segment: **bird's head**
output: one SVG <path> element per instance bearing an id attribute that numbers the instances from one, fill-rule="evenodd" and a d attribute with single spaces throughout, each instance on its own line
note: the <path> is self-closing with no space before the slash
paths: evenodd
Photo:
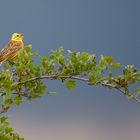
<path id="1" fill-rule="evenodd" d="M 17 41 L 21 41 L 22 42 L 23 41 L 23 37 L 25 37 L 21 34 L 17 33 L 13 33 L 11 39 L 12 40 Z"/>

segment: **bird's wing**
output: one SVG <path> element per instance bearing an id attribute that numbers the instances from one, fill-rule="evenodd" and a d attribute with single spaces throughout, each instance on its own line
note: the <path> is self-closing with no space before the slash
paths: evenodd
<path id="1" fill-rule="evenodd" d="M 14 41 L 10 40 L 12 41 L 8 41 L 10 42 L 6 45 L 6 47 L 1 50 L 0 57 L 0 62 L 1 62 L 7 58 L 8 57 L 19 51 L 21 48 L 22 50 L 22 42 Z"/>

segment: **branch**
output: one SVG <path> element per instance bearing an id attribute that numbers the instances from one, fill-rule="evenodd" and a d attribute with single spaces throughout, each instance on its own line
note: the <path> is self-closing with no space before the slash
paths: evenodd
<path id="1" fill-rule="evenodd" d="M 71 79 L 85 82 L 89 85 L 95 85 L 89 81 L 89 79 L 77 76 L 65 76 L 51 75 L 43 75 L 45 76 L 34 77 L 30 79 L 23 81 L 19 82 L 18 85 L 24 84 L 28 82 L 32 82 L 32 81 L 44 79 L 55 80 L 62 80 Z M 115 85 L 109 84 L 102 82 L 101 85 L 105 87 L 112 88 L 116 89 L 122 93 L 126 96 L 125 92 L 122 88 Z M 136 101 L 136 102 L 140 104 L 140 100 L 135 96 L 131 94 L 130 93 L 130 98 Z"/>
<path id="2" fill-rule="evenodd" d="M 82 81 L 86 82 L 90 81 L 88 79 L 76 76 L 64 76 L 50 75 L 46 75 L 44 76 L 34 77 L 27 80 L 23 81 L 17 83 L 18 85 L 25 84 L 25 83 L 37 80 L 43 79 L 56 80 L 61 80 L 59 79 L 63 80 L 66 79 L 70 79 Z"/>
<path id="3" fill-rule="evenodd" d="M 0 112 L 0 114 L 2 114 L 6 112 L 7 112 L 8 109 L 1 109 Z"/>
<path id="4" fill-rule="evenodd" d="M 130 93 L 130 98 L 134 100 L 138 103 L 140 104 L 140 100 L 135 96 L 131 94 Z M 116 87 L 115 88 L 125 95 L 125 91 L 120 88 Z"/>
<path id="5" fill-rule="evenodd" d="M 102 83 L 102 85 L 109 88 L 113 88 L 121 92 L 121 94 L 122 92 L 125 97 L 126 95 L 126 94 L 124 90 L 119 87 L 118 87 L 114 85 Z M 130 93 L 130 98 L 134 100 L 138 103 L 140 104 L 140 100 L 135 96 L 131 94 Z"/>
<path id="6" fill-rule="evenodd" d="M 15 92 L 13 93 L 12 94 L 25 97 L 29 99 L 29 96 L 27 94 L 23 93 L 19 95 L 19 94 Z M 2 114 L 6 112 L 7 112 L 8 108 L 1 108 L 0 110 L 0 114 Z M 0 91 L 0 97 L 2 97 L 6 95 L 7 95 L 7 93 Z"/>
<path id="7" fill-rule="evenodd" d="M 25 97 L 27 97 L 29 96 L 24 93 L 20 94 L 15 92 L 13 93 L 12 94 Z M 8 93 L 3 92 L 0 92 L 0 97 L 4 96 Z"/>

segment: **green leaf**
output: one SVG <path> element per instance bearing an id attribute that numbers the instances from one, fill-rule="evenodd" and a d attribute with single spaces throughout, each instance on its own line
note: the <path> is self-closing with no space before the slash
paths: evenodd
<path id="1" fill-rule="evenodd" d="M 5 129 L 6 134 L 7 133 L 9 133 L 13 131 L 13 129 L 8 127 Z"/>
<path id="2" fill-rule="evenodd" d="M 40 95 L 33 93 L 29 93 L 29 95 L 28 95 L 30 100 L 35 99 L 40 97 Z"/>
<path id="3" fill-rule="evenodd" d="M 140 96 L 140 88 L 139 88 L 135 90 L 136 96 Z"/>
<path id="4" fill-rule="evenodd" d="M 6 110 L 9 109 L 13 102 L 12 97 L 8 97 L 4 96 L 3 99 L 2 104 L 2 108 Z"/>
<path id="5" fill-rule="evenodd" d="M 0 123 L 2 123 L 6 121 L 7 117 L 4 116 L 0 118 Z"/>
<path id="6" fill-rule="evenodd" d="M 17 95 L 14 99 L 14 104 L 16 105 L 20 105 L 18 104 L 22 103 L 22 97 L 18 96 Z"/>
<path id="7" fill-rule="evenodd" d="M 82 52 L 80 55 L 80 59 L 79 57 L 80 61 L 84 62 L 88 61 L 89 57 L 89 54 L 85 52 Z"/>
<path id="8" fill-rule="evenodd" d="M 92 84 L 96 84 L 96 75 L 94 73 L 89 75 L 89 80 Z"/>
<path id="9" fill-rule="evenodd" d="M 111 68 L 117 69 L 115 68 L 121 68 L 121 64 L 119 63 L 113 63 L 115 64 L 111 64 Z"/>
<path id="10" fill-rule="evenodd" d="M 124 69 L 123 72 L 124 75 L 127 75 L 129 73 L 128 69 Z"/>
<path id="11" fill-rule="evenodd" d="M 20 136 L 16 133 L 14 131 L 9 125 L 9 123 L 7 121 L 7 117 L 4 116 L 0 118 L 0 140 L 24 140 L 24 138 L 18 137 Z"/>
<path id="12" fill-rule="evenodd" d="M 69 80 L 65 82 L 65 86 L 66 86 L 68 90 L 72 90 L 75 86 L 76 85 L 76 81 L 73 80 Z"/>
<path id="13" fill-rule="evenodd" d="M 114 60 L 114 58 L 110 56 L 105 56 L 105 59 L 107 63 L 111 64 Z"/>
<path id="14" fill-rule="evenodd" d="M 102 55 L 99 61 L 99 66 L 104 68 L 104 67 L 106 63 L 105 57 L 103 56 Z"/>
<path id="15" fill-rule="evenodd" d="M 111 72 L 109 72 L 109 77 L 112 78 L 113 77 L 113 73 Z"/>
<path id="16" fill-rule="evenodd" d="M 32 45 L 28 45 L 30 46 L 24 46 L 24 50 L 25 49 L 27 53 L 31 51 L 32 47 Z"/>

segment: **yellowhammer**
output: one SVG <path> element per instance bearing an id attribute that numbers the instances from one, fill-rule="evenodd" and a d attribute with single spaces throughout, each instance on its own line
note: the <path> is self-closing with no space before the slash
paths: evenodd
<path id="1" fill-rule="evenodd" d="M 8 61 L 12 63 L 14 62 L 15 59 L 16 61 L 17 52 L 18 52 L 22 49 L 24 45 L 23 40 L 23 35 L 18 33 L 13 33 L 11 39 L 7 45 L 6 44 L 5 48 L 2 49 L 0 53 L 0 63 L 2 63 L 2 62 L 7 60 Z"/>

